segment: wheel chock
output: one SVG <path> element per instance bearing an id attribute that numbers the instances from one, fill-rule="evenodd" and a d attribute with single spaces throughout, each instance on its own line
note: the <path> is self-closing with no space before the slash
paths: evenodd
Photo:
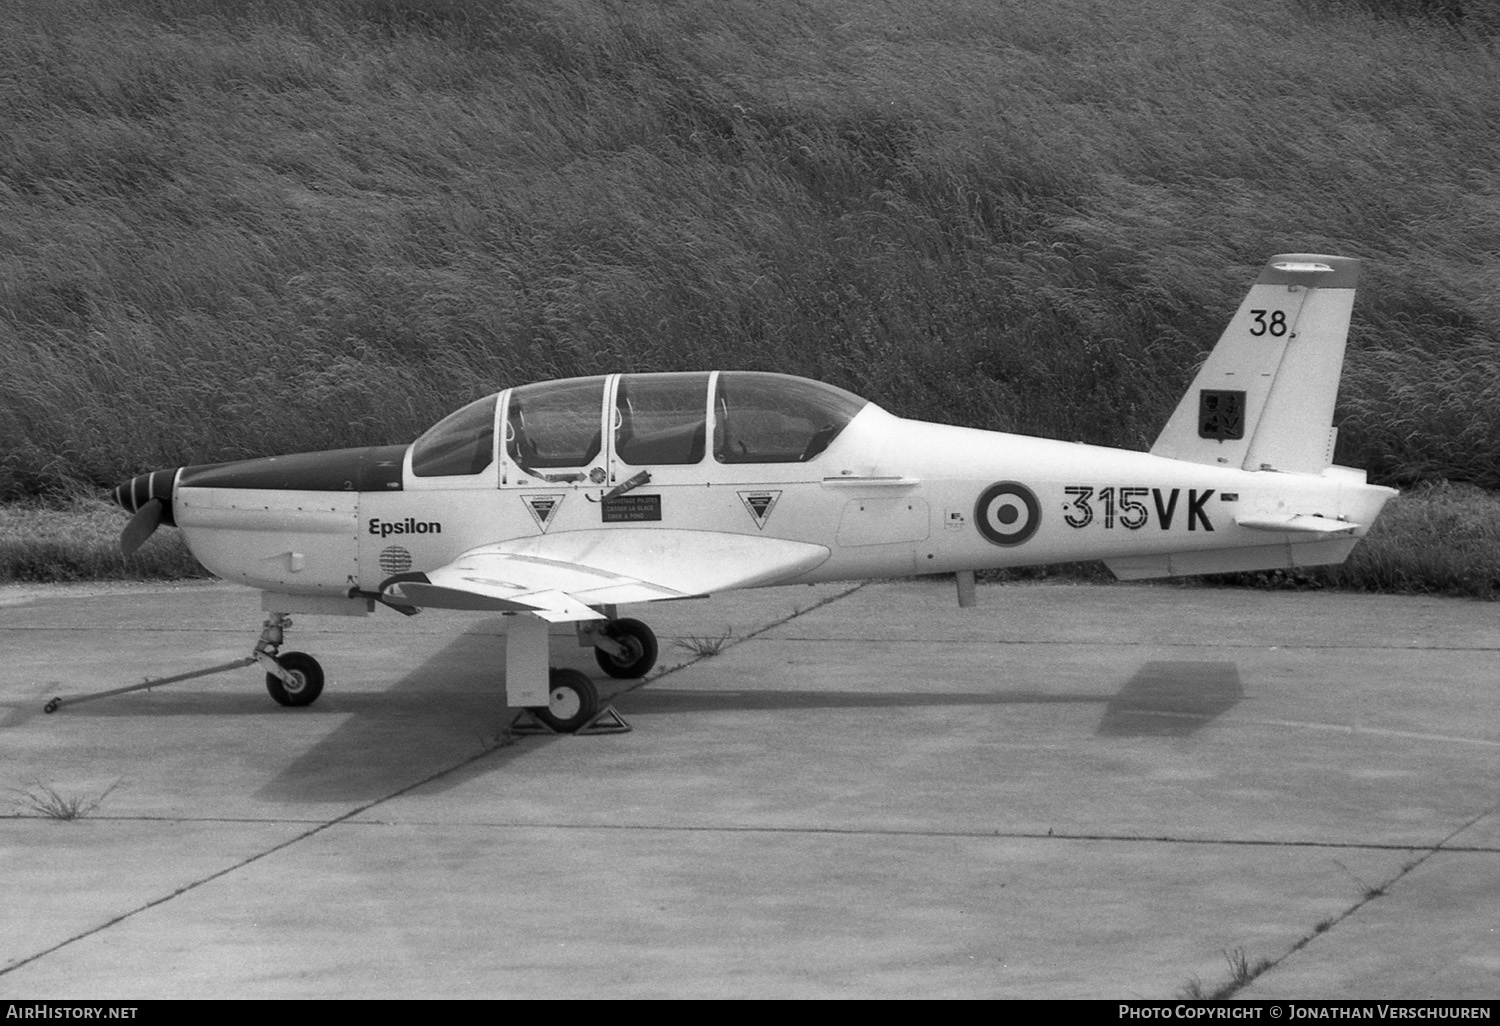
<path id="1" fill-rule="evenodd" d="M 558 732 L 535 716 L 529 709 L 522 708 L 516 715 L 509 726 L 510 733 L 518 735 L 554 735 Z"/>
<path id="2" fill-rule="evenodd" d="M 575 732 L 579 734 L 613 734 L 630 732 L 634 729 L 612 705 L 607 705 Z"/>
<path id="3" fill-rule="evenodd" d="M 612 705 L 608 705 L 572 733 L 576 735 L 590 735 L 613 734 L 630 732 L 634 729 Z M 561 733 L 538 718 L 528 709 L 522 708 L 509 724 L 509 733 L 516 735 L 557 735 Z"/>

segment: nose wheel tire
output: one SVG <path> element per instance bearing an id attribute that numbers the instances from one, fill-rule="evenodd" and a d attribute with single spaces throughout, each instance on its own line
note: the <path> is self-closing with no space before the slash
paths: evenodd
<path id="1" fill-rule="evenodd" d="M 319 663 L 312 656 L 299 652 L 290 652 L 278 656 L 277 663 L 293 678 L 291 683 L 284 682 L 274 674 L 266 674 L 266 687 L 271 697 L 279 704 L 285 706 L 306 706 L 312 704 L 320 695 L 324 685 L 324 673 Z"/>
<path id="2" fill-rule="evenodd" d="M 649 626 L 637 619 L 623 618 L 609 622 L 604 629 L 610 638 L 623 645 L 629 651 L 623 656 L 616 656 L 601 649 L 595 649 L 596 660 L 601 669 L 610 676 L 619 679 L 630 679 L 642 677 L 652 669 L 657 661 L 659 649 L 657 638 Z"/>
<path id="3" fill-rule="evenodd" d="M 549 706 L 532 709 L 534 715 L 553 729 L 561 733 L 573 733 L 594 717 L 598 710 L 599 704 L 597 689 L 588 676 L 577 670 L 553 668 L 549 673 Z"/>

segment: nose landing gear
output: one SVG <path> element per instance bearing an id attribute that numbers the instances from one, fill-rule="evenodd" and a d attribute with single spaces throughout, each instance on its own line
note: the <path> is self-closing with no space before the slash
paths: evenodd
<path id="1" fill-rule="evenodd" d="M 44 705 L 43 712 L 50 714 L 62 707 L 205 676 L 260 663 L 266 670 L 266 686 L 273 699 L 285 706 L 309 706 L 321 693 L 324 681 L 323 669 L 313 657 L 299 652 L 279 653 L 286 628 L 291 626 L 291 619 L 284 613 L 272 612 L 266 620 L 251 655 L 228 663 L 161 678 L 147 678 L 142 683 L 70 698 L 54 697 Z"/>
<path id="2" fill-rule="evenodd" d="M 272 612 L 264 623 L 261 636 L 256 644 L 251 659 L 266 668 L 266 687 L 273 700 L 284 706 L 310 706 L 322 693 L 324 682 L 324 673 L 318 661 L 306 653 L 296 652 L 279 653 L 285 630 L 291 626 L 292 620 L 284 613 Z"/>
<path id="3" fill-rule="evenodd" d="M 284 706 L 306 706 L 312 704 L 321 694 L 324 683 L 324 673 L 318 661 L 306 653 L 290 652 L 278 656 L 276 661 L 283 674 L 266 673 L 266 687 L 273 700 Z"/>

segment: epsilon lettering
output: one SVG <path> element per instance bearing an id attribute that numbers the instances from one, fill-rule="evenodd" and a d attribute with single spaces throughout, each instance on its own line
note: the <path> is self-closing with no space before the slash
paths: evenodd
<path id="1" fill-rule="evenodd" d="M 368 522 L 368 533 L 384 538 L 394 535 L 413 534 L 442 534 L 442 526 L 440 522 L 425 522 L 409 517 L 402 521 L 384 521 L 379 518 L 371 518 Z"/>

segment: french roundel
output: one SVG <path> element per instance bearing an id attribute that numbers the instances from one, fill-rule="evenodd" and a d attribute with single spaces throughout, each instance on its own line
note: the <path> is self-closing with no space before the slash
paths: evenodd
<path id="1" fill-rule="evenodd" d="M 982 535 L 993 544 L 1011 546 L 1025 542 L 1034 534 L 1040 523 L 1040 508 L 1034 493 L 1025 485 L 1015 482 L 1001 482 L 989 486 L 978 498 L 975 508 L 975 520 Z"/>

